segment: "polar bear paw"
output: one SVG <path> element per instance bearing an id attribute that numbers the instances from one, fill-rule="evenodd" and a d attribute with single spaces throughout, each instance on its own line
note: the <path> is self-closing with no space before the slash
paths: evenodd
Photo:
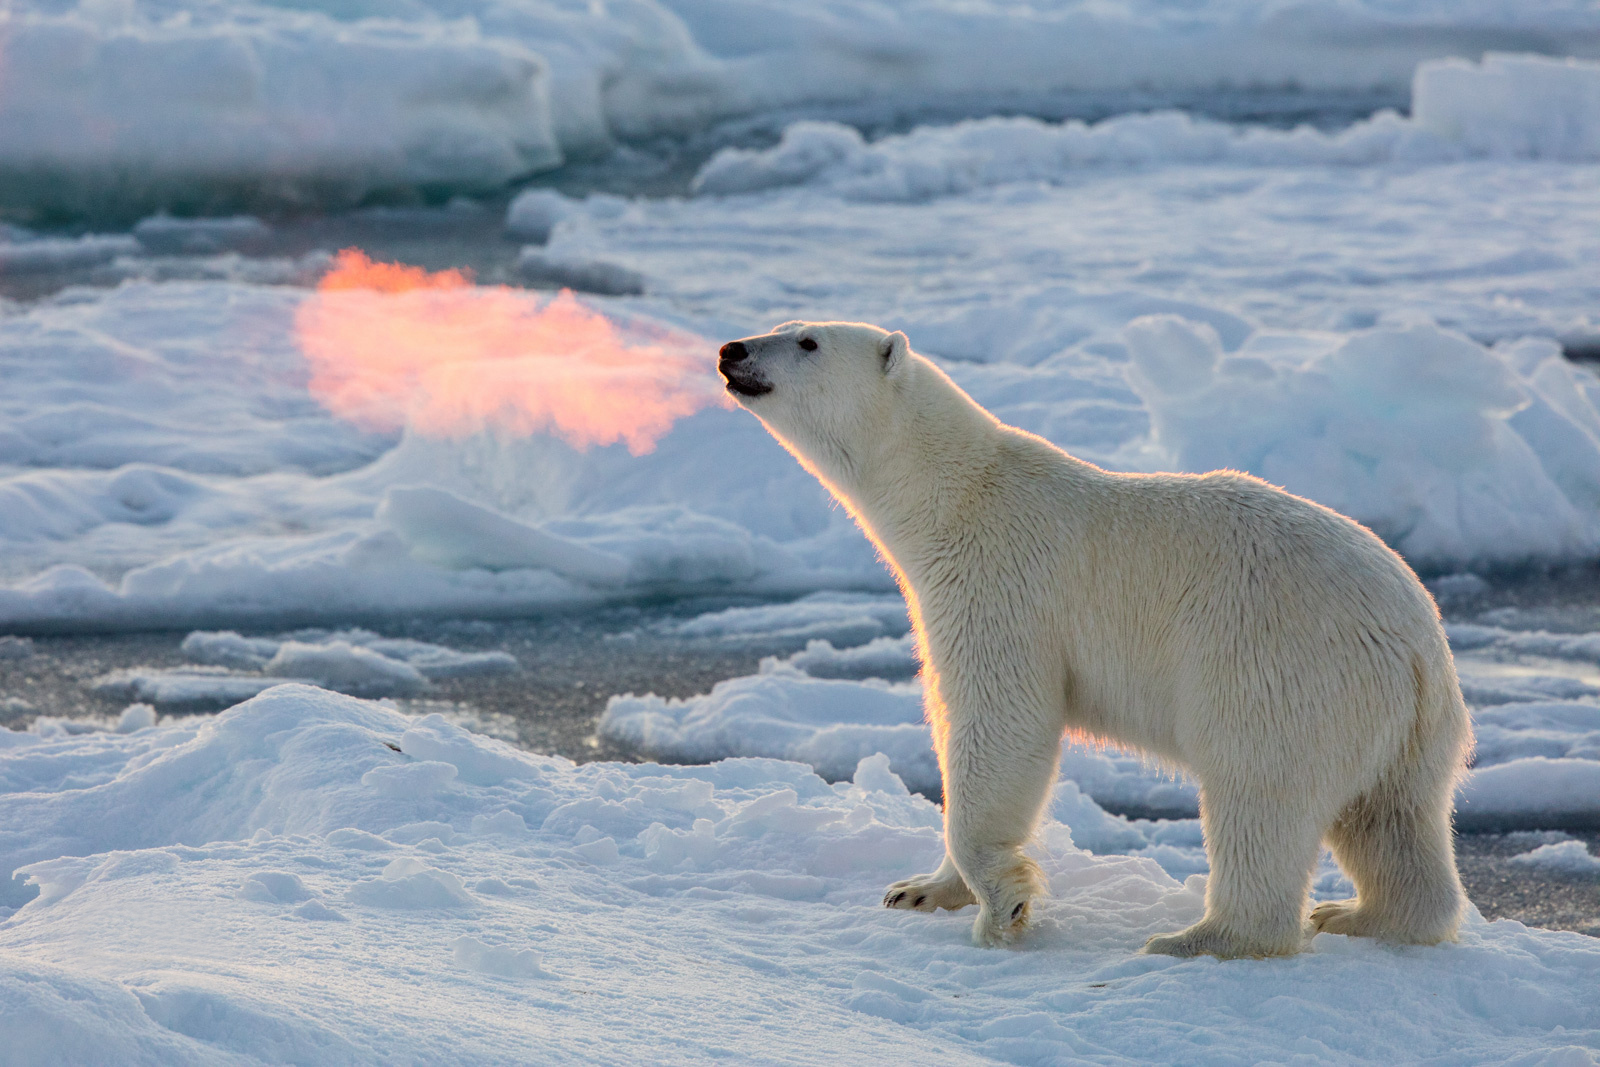
<path id="1" fill-rule="evenodd" d="M 1363 920 L 1371 918 L 1361 913 L 1357 898 L 1338 901 L 1330 901 L 1319 904 L 1311 911 L 1310 922 L 1316 931 L 1355 936 L 1370 936 L 1372 932 L 1370 923 Z"/>
<path id="2" fill-rule="evenodd" d="M 1241 934 L 1204 919 L 1185 930 L 1172 934 L 1154 936 L 1148 939 L 1141 951 L 1146 954 L 1158 954 L 1186 958 L 1208 955 L 1224 959 L 1253 958 L 1294 955 L 1304 949 L 1303 932 L 1300 928 L 1277 937 Z"/>
<path id="3" fill-rule="evenodd" d="M 1035 862 L 1025 856 L 1009 856 L 1006 866 L 987 884 L 972 934 L 974 943 L 981 947 L 1000 947 L 1012 945 L 1027 927 L 1031 917 L 1033 897 L 1041 893 L 1045 884 L 1042 873 Z"/>
<path id="4" fill-rule="evenodd" d="M 1026 929 L 1031 917 L 1031 901 L 1024 899 L 1008 906 L 992 909 L 986 905 L 981 908 L 974 925 L 972 936 L 975 946 L 991 948 L 1012 946 Z"/>
<path id="5" fill-rule="evenodd" d="M 952 879 L 935 872 L 896 882 L 888 887 L 883 900 L 883 906 L 894 909 L 930 912 L 940 908 L 956 910 L 976 902 L 976 898 L 959 875 Z"/>
<path id="6" fill-rule="evenodd" d="M 1392 911 L 1386 913 L 1370 904 L 1362 905 L 1359 898 L 1325 902 L 1317 905 L 1311 912 L 1309 924 L 1313 932 L 1368 937 L 1400 943 L 1429 945 L 1456 939 L 1460 918 L 1460 905 L 1450 896 L 1441 894 L 1442 899 L 1431 911 L 1415 908 L 1397 914 Z"/>

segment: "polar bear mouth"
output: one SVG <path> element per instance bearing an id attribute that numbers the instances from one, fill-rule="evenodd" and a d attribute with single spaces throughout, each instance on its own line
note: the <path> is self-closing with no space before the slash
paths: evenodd
<path id="1" fill-rule="evenodd" d="M 755 397 L 769 393 L 774 389 L 771 384 L 761 379 L 736 375 L 732 368 L 737 365 L 724 362 L 718 365 L 720 371 L 727 381 L 726 387 L 728 391 L 742 397 Z"/>

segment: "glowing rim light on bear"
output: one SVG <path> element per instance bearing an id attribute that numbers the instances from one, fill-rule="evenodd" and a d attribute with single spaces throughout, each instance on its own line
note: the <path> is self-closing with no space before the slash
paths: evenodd
<path id="1" fill-rule="evenodd" d="M 526 436 L 549 431 L 579 450 L 622 442 L 634 456 L 648 453 L 677 420 L 713 403 L 728 404 L 702 338 L 647 322 L 617 323 L 564 290 L 553 297 L 506 286 L 476 286 L 463 270 L 430 271 L 406 264 L 376 262 L 357 249 L 346 249 L 295 315 L 295 336 L 311 367 L 309 390 L 329 411 L 371 430 L 390 431 L 404 428 L 432 437 L 460 438 L 491 430 Z"/>

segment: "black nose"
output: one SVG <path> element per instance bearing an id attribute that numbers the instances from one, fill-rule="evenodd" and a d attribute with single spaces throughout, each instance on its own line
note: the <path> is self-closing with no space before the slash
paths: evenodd
<path id="1" fill-rule="evenodd" d="M 719 353 L 722 362 L 738 362 L 746 359 L 749 353 L 742 341 L 732 341 L 722 346 Z"/>

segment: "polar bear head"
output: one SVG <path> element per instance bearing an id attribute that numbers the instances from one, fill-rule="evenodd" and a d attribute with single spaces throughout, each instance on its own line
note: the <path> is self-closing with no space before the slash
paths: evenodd
<path id="1" fill-rule="evenodd" d="M 794 321 L 782 324 L 769 333 L 729 342 L 720 349 L 719 368 L 733 397 L 756 416 L 802 462 L 810 461 L 831 475 L 844 473 L 838 467 L 861 461 L 867 443 L 892 431 L 902 404 L 899 399 L 914 360 L 905 334 L 862 323 Z"/>

